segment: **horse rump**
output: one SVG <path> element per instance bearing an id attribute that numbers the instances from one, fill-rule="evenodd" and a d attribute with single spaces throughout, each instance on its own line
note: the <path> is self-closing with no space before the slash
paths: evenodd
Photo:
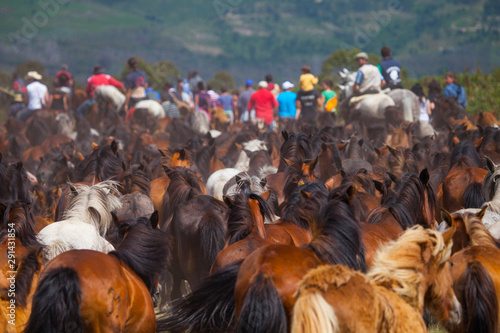
<path id="1" fill-rule="evenodd" d="M 78 274 L 74 269 L 66 267 L 58 267 L 47 272 L 40 282 L 33 297 L 32 309 L 31 314 L 24 332 L 29 333 L 33 333 L 44 332 L 48 333 L 69 332 L 84 332 L 84 327 L 80 311 L 81 296 L 82 294 L 80 287 Z"/>
<path id="2" fill-rule="evenodd" d="M 485 199 L 482 192 L 482 184 L 477 182 L 474 182 L 466 186 L 463 196 L 464 208 L 480 208 L 483 204 L 485 201 Z"/>
<path id="3" fill-rule="evenodd" d="M 279 294 L 275 286 L 271 277 L 267 273 L 260 272 L 254 278 L 245 296 L 237 323 L 236 332 L 275 332 L 284 333 L 288 331 L 287 324 L 287 319 L 285 310 Z"/>
<path id="4" fill-rule="evenodd" d="M 237 261 L 222 268 L 215 273 L 205 278 L 199 286 L 190 294 L 174 302 L 172 306 L 159 315 L 157 322 L 157 331 L 182 332 L 188 331 L 193 332 L 226 332 L 231 331 L 234 325 L 234 314 L 235 310 L 234 291 L 238 273 L 242 261 Z"/>
<path id="5" fill-rule="evenodd" d="M 489 273 L 483 264 L 478 261 L 474 261 L 467 264 L 465 271 L 456 283 L 459 289 L 457 295 L 462 305 L 463 314 L 461 323 L 462 327 L 462 332 L 481 332 L 486 333 L 498 331 L 498 302 L 493 281 Z"/>

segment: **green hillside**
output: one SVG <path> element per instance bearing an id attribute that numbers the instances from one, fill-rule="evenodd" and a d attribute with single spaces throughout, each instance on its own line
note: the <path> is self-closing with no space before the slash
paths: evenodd
<path id="1" fill-rule="evenodd" d="M 279 81 L 298 78 L 300 65 L 308 62 L 317 73 L 328 55 L 339 49 L 356 47 L 377 54 L 382 45 L 390 45 L 394 54 L 413 77 L 441 73 L 449 69 L 459 71 L 479 65 L 485 72 L 500 65 L 500 2 L 493 0 L 480 0 L 473 2 L 462 0 L 435 1 L 425 0 L 413 1 L 335 0 L 290 0 L 286 1 L 200 0 L 150 0 L 146 2 L 109 0 L 91 1 L 45 0 L 1 0 L 0 4 L 1 58 L 0 70 L 11 72 L 19 62 L 37 60 L 47 65 L 47 72 L 53 74 L 62 63 L 67 63 L 78 80 L 84 81 L 94 64 L 101 63 L 111 74 L 119 74 L 127 57 L 138 55 L 152 63 L 162 60 L 172 61 L 184 74 L 197 68 L 206 79 L 221 70 L 229 71 L 239 83 L 246 77 L 258 79 L 271 71 Z"/>

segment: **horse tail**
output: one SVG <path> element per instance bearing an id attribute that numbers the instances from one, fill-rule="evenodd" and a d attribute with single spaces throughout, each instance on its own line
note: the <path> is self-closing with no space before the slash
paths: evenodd
<path id="1" fill-rule="evenodd" d="M 294 308 L 292 320 L 292 327 L 291 332 L 296 333 L 317 332 L 332 333 L 338 330 L 338 320 L 332 307 L 326 301 L 317 289 L 310 288 L 312 289 L 302 291 L 300 295 L 297 299 Z"/>
<path id="2" fill-rule="evenodd" d="M 183 332 L 187 331 L 194 332 L 218 332 L 231 331 L 234 325 L 234 314 L 235 310 L 234 293 L 238 272 L 242 261 L 238 261 L 230 264 L 222 268 L 213 274 L 205 278 L 199 286 L 190 294 L 175 302 L 172 307 L 159 314 L 157 322 L 157 331 Z"/>
<path id="3" fill-rule="evenodd" d="M 200 256 L 198 257 L 202 258 L 203 265 L 206 266 L 206 272 L 208 273 L 215 260 L 218 253 L 224 248 L 226 231 L 224 220 L 215 213 L 211 211 L 207 211 L 203 216 L 200 222 Z"/>
<path id="4" fill-rule="evenodd" d="M 463 196 L 464 208 L 480 208 L 483 204 L 486 201 L 482 192 L 482 184 L 477 182 L 473 182 L 468 185 L 465 189 Z"/>
<path id="5" fill-rule="evenodd" d="M 259 272 L 254 278 L 246 294 L 240 313 L 237 324 L 236 332 L 280 332 L 284 333 L 288 331 L 287 326 L 287 319 L 284 307 L 279 294 L 272 280 L 271 276 L 263 272 Z"/>
<path id="6" fill-rule="evenodd" d="M 80 312 L 81 292 L 78 273 L 74 269 L 67 267 L 58 267 L 47 272 L 40 282 L 33 297 L 31 314 L 24 332 L 28 333 L 35 332 L 64 332 L 68 331 L 77 332 L 84 332 L 85 330 Z"/>
<path id="7" fill-rule="evenodd" d="M 462 300 L 463 317 L 462 322 L 464 332 L 498 332 L 498 309 L 499 307 L 494 284 L 489 273 L 483 264 L 478 261 L 473 261 L 468 264 L 462 276 L 458 281 L 461 291 L 460 297 Z"/>

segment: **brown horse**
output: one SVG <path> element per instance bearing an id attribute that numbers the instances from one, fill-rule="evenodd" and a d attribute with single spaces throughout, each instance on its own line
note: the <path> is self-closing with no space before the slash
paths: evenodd
<path id="1" fill-rule="evenodd" d="M 42 246 L 38 244 L 26 248 L 17 237 L 10 237 L 6 231 L 0 234 L 0 330 L 7 333 L 16 332 L 23 332 L 31 311 L 31 300 L 38 282 L 40 273 L 43 267 L 44 255 Z M 15 287 L 11 286 L 15 280 Z"/>
<path id="2" fill-rule="evenodd" d="M 450 215 L 446 210 L 442 212 L 444 221 L 452 228 L 457 230 L 453 238 L 453 246 L 452 251 L 456 252 L 450 259 L 455 292 L 462 306 L 464 314 L 464 320 L 458 325 L 450 325 L 446 327 L 452 332 L 497 332 L 499 327 L 500 309 L 500 244 L 490 233 L 481 222 L 487 207 L 475 213 L 454 213 Z"/>
<path id="3" fill-rule="evenodd" d="M 422 316 L 425 305 L 436 315 L 439 321 L 455 324 L 461 321 L 461 309 L 452 287 L 451 270 L 450 265 L 447 261 L 450 255 L 452 231 L 442 236 L 438 232 L 418 226 L 407 231 L 395 242 L 379 251 L 373 267 L 366 275 L 343 266 L 322 266 L 308 273 L 301 282 L 297 294 L 297 301 L 294 308 L 292 332 L 427 332 Z"/>
<path id="4" fill-rule="evenodd" d="M 131 227 L 117 250 L 107 254 L 89 250 L 72 250 L 64 253 L 50 261 L 44 269 L 33 299 L 31 315 L 24 332 L 44 332 L 73 330 L 99 332 L 108 331 L 131 332 L 156 332 L 156 321 L 152 297 L 156 291 L 158 275 L 166 265 L 166 257 L 167 245 L 164 232 L 156 229 L 156 222 L 151 221 L 154 228 L 145 224 L 137 224 Z"/>
<path id="5" fill-rule="evenodd" d="M 412 174 L 406 174 L 396 184 L 394 189 L 390 191 L 382 201 L 382 205 L 378 208 L 374 209 L 367 218 L 367 222 L 375 227 L 362 223 L 361 227 L 363 231 L 363 238 L 366 249 L 366 255 L 368 266 L 371 266 L 372 261 L 378 248 L 383 244 L 398 237 L 406 229 L 418 224 L 428 228 L 434 228 L 435 222 L 434 218 L 436 201 L 434 192 L 428 183 L 429 175 L 426 169 L 423 169 L 419 176 Z"/>
<path id="6" fill-rule="evenodd" d="M 295 293 L 302 277 L 311 269 L 325 263 L 334 264 L 342 264 L 354 269 L 365 270 L 364 250 L 361 238 L 361 231 L 344 197 L 338 198 L 333 192 L 331 201 L 323 207 L 317 217 L 321 222 L 321 228 L 310 243 L 302 248 L 284 245 L 268 245 L 255 251 L 245 259 L 240 268 L 235 288 L 235 311 L 237 330 L 263 331 L 270 332 L 285 332 L 289 324 L 295 300 Z"/>

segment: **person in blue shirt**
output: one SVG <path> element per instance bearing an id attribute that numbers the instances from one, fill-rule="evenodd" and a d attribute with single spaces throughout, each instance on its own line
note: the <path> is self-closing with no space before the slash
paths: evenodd
<path id="1" fill-rule="evenodd" d="M 222 85 L 221 90 L 221 94 L 220 94 L 218 99 L 218 103 L 224 111 L 231 125 L 234 123 L 233 102 L 233 96 L 228 93 L 228 89 L 226 85 Z"/>
<path id="2" fill-rule="evenodd" d="M 463 109 L 467 106 L 467 102 L 466 93 L 464 87 L 460 85 L 456 82 L 456 74 L 453 72 L 448 72 L 445 76 L 445 83 L 446 85 L 443 92 L 443 95 L 454 98 Z"/>
<path id="3" fill-rule="evenodd" d="M 285 81 L 282 85 L 283 92 L 278 95 L 277 100 L 279 103 L 279 107 L 278 114 L 280 122 L 285 122 L 291 119 L 295 119 L 297 110 L 296 107 L 296 103 L 297 93 L 290 91 L 295 85 L 289 81 Z"/>
<path id="4" fill-rule="evenodd" d="M 402 82 L 400 75 L 401 68 L 400 63 L 392 58 L 392 53 L 390 48 L 384 45 L 381 49 L 381 55 L 383 59 L 378 66 L 379 70 L 383 77 L 386 83 L 382 88 L 383 89 L 389 88 L 392 89 L 403 89 Z"/>

